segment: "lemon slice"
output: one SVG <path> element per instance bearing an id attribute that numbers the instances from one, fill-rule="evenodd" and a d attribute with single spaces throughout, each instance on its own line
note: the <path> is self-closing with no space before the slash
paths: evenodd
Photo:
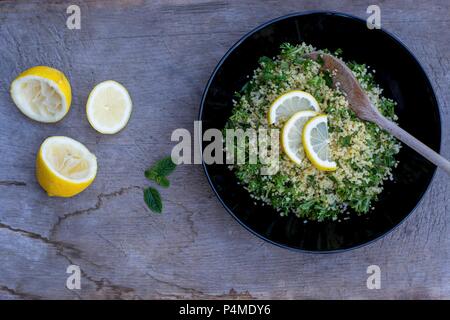
<path id="1" fill-rule="evenodd" d="M 314 97 L 310 94 L 306 92 L 298 90 L 293 90 L 282 95 L 277 98 L 272 104 L 269 111 L 268 116 L 268 120 L 270 124 L 274 124 L 280 121 L 286 120 L 290 118 L 296 112 L 309 110 L 313 111 L 320 112 L 320 108 L 318 103 Z"/>
<path id="2" fill-rule="evenodd" d="M 132 109 L 132 102 L 129 94 L 125 87 L 113 80 L 109 80 L 97 84 L 91 92 L 86 105 L 86 111 L 88 120 L 92 127 L 99 132 L 105 134 L 112 134 L 116 133 L 125 127 L 130 117 Z"/>
<path id="3" fill-rule="evenodd" d="M 63 73 L 56 69 L 46 66 L 36 66 L 21 73 L 11 84 L 10 93 L 14 102 L 21 112 L 32 119 L 41 122 L 50 123 L 59 121 L 66 115 L 69 110 L 71 102 L 71 88 L 69 82 Z"/>
<path id="4" fill-rule="evenodd" d="M 96 175 L 97 169 L 97 164 L 96 157 L 81 143 L 73 139 L 62 136 L 54 136 L 46 139 L 42 144 L 38 153 L 36 163 L 36 175 L 39 183 L 49 196 L 70 197 L 80 193 L 92 183 Z"/>
<path id="5" fill-rule="evenodd" d="M 308 121 L 303 127 L 302 140 L 303 146 L 307 157 L 317 169 L 324 171 L 332 171 L 336 170 L 336 163 L 331 160 L 329 145 L 329 140 L 327 119 L 327 115 L 318 115 Z"/>
<path id="6" fill-rule="evenodd" d="M 299 111 L 290 117 L 283 127 L 281 138 L 281 142 L 283 150 L 290 159 L 297 164 L 301 164 L 304 158 L 304 153 L 302 145 L 302 133 L 303 127 L 308 120 L 312 117 L 316 116 L 318 113 L 314 111 Z"/>

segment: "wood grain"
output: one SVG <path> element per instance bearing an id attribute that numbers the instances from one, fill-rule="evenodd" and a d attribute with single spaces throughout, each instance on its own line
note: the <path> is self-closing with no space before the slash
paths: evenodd
<path id="1" fill-rule="evenodd" d="M 180 166 L 173 175 L 171 188 L 162 192 L 165 206 L 163 215 L 150 214 L 142 199 L 142 188 L 147 185 L 143 172 L 149 164 L 171 152 L 170 134 L 176 128 L 192 128 L 197 113 L 202 91 L 213 68 L 229 47 L 249 30 L 268 20 L 291 12 L 315 9 L 339 10 L 366 18 L 366 2 L 349 0 L 225 1 L 169 0 L 161 1 L 77 1 L 81 9 L 81 30 L 66 29 L 66 9 L 70 1 L 0 1 L 0 153 L 0 299 L 64 299 L 255 298 L 297 299 L 306 298 L 390 298 L 450 298 L 450 213 L 450 183 L 446 174 L 439 172 L 424 200 L 406 222 L 386 237 L 366 247 L 340 254 L 321 255 L 301 254 L 276 247 L 256 238 L 236 223 L 219 204 L 209 187 L 200 166 Z M 412 50 L 425 67 L 439 98 L 443 122 L 442 155 L 450 157 L 449 141 L 450 61 L 450 3 L 446 0 L 412 3 L 406 0 L 381 1 L 382 26 L 400 37 Z M 48 198 L 37 184 L 34 175 L 34 159 L 39 145 L 49 135 L 67 135 L 84 143 L 98 158 L 100 170 L 94 184 L 85 192 L 72 199 Z M 28 120 L 14 106 L 9 95 L 9 84 L 22 70 L 38 64 L 51 65 L 65 72 L 74 88 L 72 110 L 59 124 L 45 125 Z M 98 135 L 86 121 L 84 107 L 89 92 L 97 82 L 113 78 L 128 87 L 134 103 L 134 110 L 128 127 L 116 136 Z M 372 264 L 380 265 L 382 272 L 382 290 L 366 289 L 366 267 Z M 82 270 L 81 290 L 68 290 L 65 286 L 68 264 L 78 264 Z"/>

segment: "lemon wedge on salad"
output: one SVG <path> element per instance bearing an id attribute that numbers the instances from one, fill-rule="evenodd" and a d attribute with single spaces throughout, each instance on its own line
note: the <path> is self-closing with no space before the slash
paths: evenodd
<path id="1" fill-rule="evenodd" d="M 282 148 L 284 152 L 289 158 L 291 160 L 297 164 L 301 164 L 304 158 L 304 153 L 302 145 L 302 134 L 304 126 L 310 118 L 315 117 L 318 113 L 314 111 L 299 111 L 290 117 L 290 118 L 285 124 L 282 130 L 281 138 L 281 142 Z"/>
<path id="2" fill-rule="evenodd" d="M 329 139 L 327 117 L 326 115 L 317 115 L 306 122 L 303 128 L 302 137 L 302 143 L 307 157 L 316 168 L 323 171 L 335 171 L 337 167 L 335 162 L 331 160 L 331 153 L 329 147 Z"/>
<path id="3" fill-rule="evenodd" d="M 292 90 L 278 97 L 272 104 L 269 110 L 268 115 L 268 120 L 269 124 L 274 124 L 280 121 L 284 121 L 288 119 L 297 112 L 302 111 L 306 111 L 308 110 L 313 111 L 320 112 L 320 108 L 318 103 L 314 97 L 310 94 L 306 92 L 298 90 Z"/>

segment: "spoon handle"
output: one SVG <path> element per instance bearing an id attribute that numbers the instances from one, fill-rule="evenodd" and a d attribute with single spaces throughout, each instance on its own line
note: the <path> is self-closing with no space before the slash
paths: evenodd
<path id="1" fill-rule="evenodd" d="M 446 171 L 447 174 L 450 174 L 450 162 L 439 154 L 430 148 L 393 122 L 380 115 L 380 116 L 376 118 L 374 122 L 401 141 L 413 149 L 434 164 L 439 167 Z"/>

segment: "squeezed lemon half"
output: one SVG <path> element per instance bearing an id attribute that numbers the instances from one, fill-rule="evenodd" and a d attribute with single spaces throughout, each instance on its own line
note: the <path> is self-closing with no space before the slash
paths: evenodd
<path id="1" fill-rule="evenodd" d="M 317 115 L 306 122 L 303 128 L 302 137 L 302 143 L 307 157 L 316 168 L 323 171 L 335 171 L 337 167 L 335 162 L 331 160 L 331 155 L 329 147 L 329 139 L 327 117 L 326 115 Z"/>
<path id="2" fill-rule="evenodd" d="M 128 122 L 132 111 L 132 102 L 129 94 L 125 87 L 113 80 L 109 80 L 97 84 L 91 92 L 86 105 L 86 111 L 88 120 L 92 127 L 99 132 L 105 134 L 113 134 L 118 132 L 124 128 Z"/>
<path id="3" fill-rule="evenodd" d="M 14 102 L 20 111 L 27 116 L 32 119 L 40 122 L 51 123 L 59 121 L 66 115 L 70 108 L 71 102 L 71 86 L 65 75 L 59 70 L 46 66 L 35 66 L 21 73 L 11 84 L 10 93 Z"/>
<path id="4" fill-rule="evenodd" d="M 54 136 L 46 139 L 42 144 L 38 153 L 36 161 L 36 173 L 37 179 L 42 188 L 47 192 L 49 196 L 67 197 L 71 197 L 81 192 L 85 189 L 92 183 L 96 176 L 97 170 L 97 161 L 95 156 L 81 143 L 73 139 L 62 136 Z"/>
<path id="5" fill-rule="evenodd" d="M 308 110 L 313 111 L 320 112 L 320 108 L 318 103 L 314 97 L 310 94 L 306 92 L 298 90 L 292 90 L 278 97 L 272 104 L 269 110 L 268 115 L 268 120 L 269 124 L 274 124 L 280 121 L 284 121 L 288 119 L 297 112 L 302 111 L 306 111 Z"/>

